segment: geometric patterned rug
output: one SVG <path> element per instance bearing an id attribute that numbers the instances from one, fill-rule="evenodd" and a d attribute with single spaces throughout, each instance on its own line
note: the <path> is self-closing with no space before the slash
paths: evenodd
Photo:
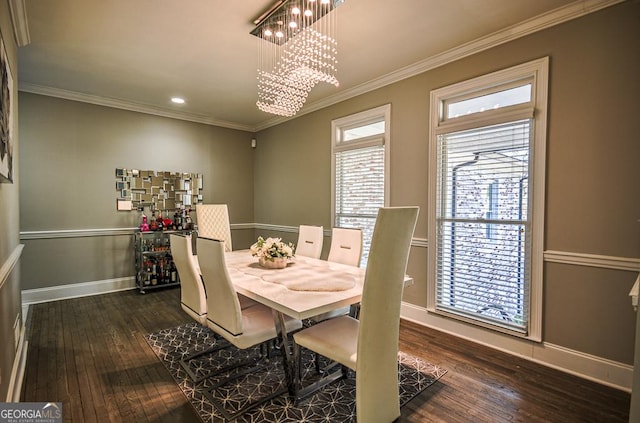
<path id="1" fill-rule="evenodd" d="M 172 376 L 201 418 L 204 423 L 227 421 L 224 414 L 214 407 L 212 400 L 220 403 L 228 415 L 233 415 L 236 410 L 285 387 L 285 377 L 278 350 L 273 352 L 271 360 L 260 360 L 260 364 L 265 364 L 264 368 L 239 376 L 251 363 L 211 377 L 205 377 L 201 382 L 194 383 L 180 364 L 180 359 L 215 346 L 228 347 L 214 352 L 202 355 L 188 362 L 192 372 L 199 376 L 204 376 L 220 368 L 225 368 L 234 363 L 258 362 L 260 355 L 259 346 L 242 351 L 234 348 L 208 328 L 194 322 L 146 335 L 145 339 Z M 355 422 L 355 379 L 351 376 L 333 382 L 296 404 L 285 393 L 248 411 L 233 421 L 244 422 Z M 444 375 L 447 371 L 410 355 L 399 352 L 399 372 L 400 406 L 405 404 Z M 302 349 L 302 377 L 303 387 L 317 379 L 312 353 Z M 234 375 L 238 378 L 208 393 L 216 385 Z"/>

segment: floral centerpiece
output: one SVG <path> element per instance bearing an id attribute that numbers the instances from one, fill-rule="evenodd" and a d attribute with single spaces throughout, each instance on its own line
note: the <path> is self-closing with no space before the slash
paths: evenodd
<path id="1" fill-rule="evenodd" d="M 288 260 L 294 256 L 294 245 L 291 243 L 285 243 L 279 238 L 272 238 L 270 237 L 265 240 L 263 237 L 258 237 L 257 242 L 253 244 L 250 248 L 252 255 L 258 257 L 258 262 L 260 266 L 271 268 L 285 268 Z"/>

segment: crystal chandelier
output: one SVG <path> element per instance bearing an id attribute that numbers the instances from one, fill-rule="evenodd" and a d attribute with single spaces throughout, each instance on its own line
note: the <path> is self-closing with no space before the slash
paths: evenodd
<path id="1" fill-rule="evenodd" d="M 337 87 L 339 83 L 336 77 L 337 67 L 337 43 L 335 37 L 337 25 L 337 18 L 335 10 L 345 0 L 281 0 L 255 21 L 256 28 L 250 33 L 258 38 L 258 49 L 260 59 L 258 73 L 258 99 L 256 103 L 259 109 L 266 112 L 287 117 L 295 115 L 304 104 L 311 89 L 319 82 L 326 82 Z"/>

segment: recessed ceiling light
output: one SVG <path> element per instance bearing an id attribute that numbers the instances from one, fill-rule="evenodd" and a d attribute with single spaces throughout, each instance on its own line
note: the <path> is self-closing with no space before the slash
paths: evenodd
<path id="1" fill-rule="evenodd" d="M 172 100 L 171 101 L 176 104 L 184 104 L 185 102 L 186 101 L 182 98 L 178 97 L 174 97 L 170 99 Z"/>

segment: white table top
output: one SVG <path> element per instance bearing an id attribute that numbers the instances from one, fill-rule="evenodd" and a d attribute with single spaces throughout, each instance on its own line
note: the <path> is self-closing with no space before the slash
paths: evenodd
<path id="1" fill-rule="evenodd" d="M 289 264 L 286 269 L 265 269 L 258 266 L 256 258 L 251 256 L 250 250 L 239 250 L 225 254 L 228 270 L 234 284 L 236 291 L 275 310 L 297 319 L 305 319 L 339 308 L 360 302 L 365 273 L 365 269 L 301 256 L 295 258 L 293 263 Z M 318 291 L 311 291 L 299 290 L 305 281 L 322 289 L 329 289 L 334 282 L 342 290 L 332 291 L 328 290 Z M 297 280 L 295 289 L 289 289 L 286 285 Z M 344 289 L 344 285 L 354 285 L 350 288 Z"/>

